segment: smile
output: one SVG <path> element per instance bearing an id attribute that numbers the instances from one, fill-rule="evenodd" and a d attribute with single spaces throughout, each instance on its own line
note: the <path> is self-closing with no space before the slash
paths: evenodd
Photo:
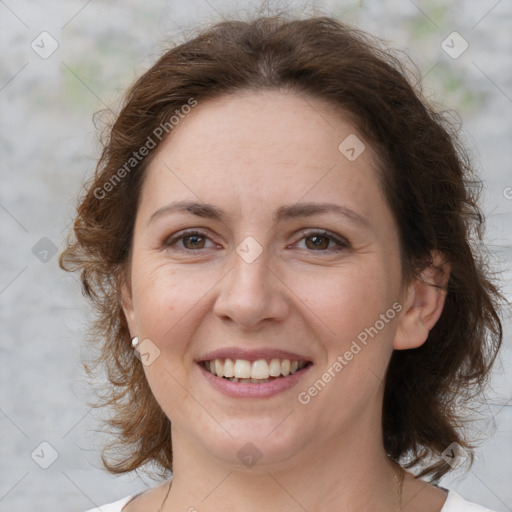
<path id="1" fill-rule="evenodd" d="M 303 369 L 308 363 L 308 361 L 297 361 L 295 360 L 274 358 L 269 360 L 261 359 L 253 361 L 242 359 L 216 359 L 205 361 L 200 363 L 210 374 L 221 377 L 232 382 L 251 383 L 263 383 L 267 382 L 294 374 Z"/>

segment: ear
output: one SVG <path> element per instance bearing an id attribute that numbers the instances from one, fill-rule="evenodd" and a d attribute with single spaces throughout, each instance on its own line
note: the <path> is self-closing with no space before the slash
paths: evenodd
<path id="1" fill-rule="evenodd" d="M 131 280 L 129 274 L 129 269 L 123 275 L 118 277 L 118 288 L 120 291 L 121 303 L 122 307 L 128 326 L 131 337 L 136 336 L 137 328 L 136 329 L 135 313 L 133 303 L 133 297 L 132 293 Z"/>
<path id="2" fill-rule="evenodd" d="M 398 350 L 402 350 L 416 348 L 424 344 L 427 339 L 429 332 L 434 326 L 441 315 L 445 303 L 446 291 L 451 269 L 450 265 L 444 261 L 441 253 L 437 251 L 432 251 L 432 262 L 413 283 L 409 285 L 406 291 L 401 314 L 399 318 L 393 346 Z"/>

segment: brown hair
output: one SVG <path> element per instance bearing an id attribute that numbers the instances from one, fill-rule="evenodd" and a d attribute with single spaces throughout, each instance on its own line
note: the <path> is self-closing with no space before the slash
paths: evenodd
<path id="1" fill-rule="evenodd" d="M 111 127 L 94 176 L 79 203 L 73 231 L 59 263 L 67 271 L 80 270 L 84 294 L 94 302 L 98 315 L 92 331 L 103 342 L 98 360 L 105 365 L 111 387 L 102 405 L 109 404 L 115 413 L 108 423 L 116 429 L 118 443 L 109 448 L 127 448 L 125 455 L 109 462 L 104 454 L 104 463 L 112 473 L 128 472 L 150 462 L 164 469 L 173 469 L 170 422 L 152 395 L 140 363 L 132 354 L 129 332 L 120 302 L 119 285 L 129 266 L 131 242 L 139 193 L 146 169 L 162 142 L 155 135 L 191 99 L 199 102 L 240 91 L 284 88 L 323 100 L 344 112 L 380 155 L 382 186 L 399 228 L 404 281 L 416 279 L 422 269 L 431 264 L 430 250 L 439 250 L 451 267 L 444 311 L 423 345 L 417 349 L 394 351 L 387 371 L 382 421 L 384 447 L 391 458 L 397 461 L 409 456 L 408 468 L 435 456 L 438 460 L 424 469 L 418 476 L 432 475 L 434 482 L 451 469 L 439 456 L 453 441 L 467 449 L 473 462 L 472 446 L 459 430 L 463 423 L 455 405 L 467 404 L 474 390 L 486 383 L 502 341 L 502 327 L 498 311 L 501 295 L 491 281 L 481 249 L 483 220 L 478 205 L 478 191 L 467 153 L 458 143 L 457 132 L 447 117 L 431 108 L 398 59 L 376 39 L 325 15 L 304 19 L 279 14 L 248 20 L 223 20 L 193 38 L 168 50 L 129 90 L 122 109 Z M 147 144 L 150 136 L 156 146 L 144 159 L 130 161 L 135 151 Z"/>

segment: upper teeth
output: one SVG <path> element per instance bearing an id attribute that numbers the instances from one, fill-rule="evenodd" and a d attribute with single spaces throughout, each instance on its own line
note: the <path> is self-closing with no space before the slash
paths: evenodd
<path id="1" fill-rule="evenodd" d="M 268 361 L 263 359 L 257 360 L 252 362 L 247 360 L 239 359 L 235 360 L 229 359 L 217 359 L 204 362 L 205 368 L 215 375 L 228 378 L 257 379 L 267 379 L 271 377 L 287 376 L 296 372 L 308 363 L 305 361 L 291 361 L 288 359 L 272 359 Z"/>

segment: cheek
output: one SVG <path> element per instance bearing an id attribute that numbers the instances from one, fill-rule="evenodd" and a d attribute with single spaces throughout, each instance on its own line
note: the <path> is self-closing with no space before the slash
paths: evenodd
<path id="1" fill-rule="evenodd" d="M 307 299 L 306 305 L 314 313 L 309 316 L 317 327 L 314 332 L 320 340 L 325 356 L 317 373 L 305 387 L 300 389 L 302 400 L 309 400 L 307 407 L 310 414 L 318 418 L 327 433 L 341 423 L 350 421 L 360 415 L 369 404 L 374 404 L 385 376 L 385 371 L 392 352 L 392 341 L 394 336 L 396 312 L 393 307 L 398 289 L 395 268 L 387 268 L 383 260 L 369 258 L 363 264 L 334 269 L 323 277 L 321 273 L 314 279 L 303 279 L 301 296 Z M 329 414 L 324 415 L 327 403 Z M 380 318 L 384 314 L 385 322 Z"/>
<path id="2" fill-rule="evenodd" d="M 357 336 L 359 332 L 372 325 L 379 319 L 379 315 L 385 313 L 392 305 L 396 298 L 397 284 L 393 282 L 392 273 L 382 262 L 369 258 L 364 261 L 327 270 L 323 269 L 316 274 L 298 275 L 293 278 L 294 286 L 301 290 L 299 294 L 302 301 L 313 314 L 312 319 L 326 335 L 337 343 L 349 342 Z"/>
<path id="3" fill-rule="evenodd" d="M 205 313 L 205 308 L 212 308 L 208 292 L 213 289 L 221 276 L 217 272 L 209 271 L 198 272 L 196 266 L 183 264 L 179 265 L 171 264 L 160 255 L 152 255 L 140 258 L 133 266 L 133 298 L 138 327 L 141 336 L 151 339 L 163 350 L 177 354 L 181 353 L 185 355 L 186 349 L 201 318 Z"/>
<path id="4" fill-rule="evenodd" d="M 183 407 L 189 398 L 187 380 L 187 376 L 184 370 L 186 364 L 187 346 L 193 333 L 192 328 L 194 313 L 198 310 L 200 301 L 205 291 L 194 285 L 197 278 L 160 261 L 149 258 L 141 258 L 133 275 L 134 304 L 140 336 L 150 340 L 158 347 L 158 355 L 151 364 L 145 365 L 144 370 L 147 380 L 155 398 L 170 418 L 175 412 L 177 403 Z"/>
<path id="5" fill-rule="evenodd" d="M 174 324 L 178 321 L 177 317 L 183 316 L 187 300 L 193 300 L 193 293 L 184 293 L 182 282 L 183 278 L 173 269 L 160 262 L 156 262 L 150 258 L 140 258 L 137 262 L 134 258 L 132 278 L 134 306 L 138 325 L 142 335 L 151 339 L 160 344 Z"/>

